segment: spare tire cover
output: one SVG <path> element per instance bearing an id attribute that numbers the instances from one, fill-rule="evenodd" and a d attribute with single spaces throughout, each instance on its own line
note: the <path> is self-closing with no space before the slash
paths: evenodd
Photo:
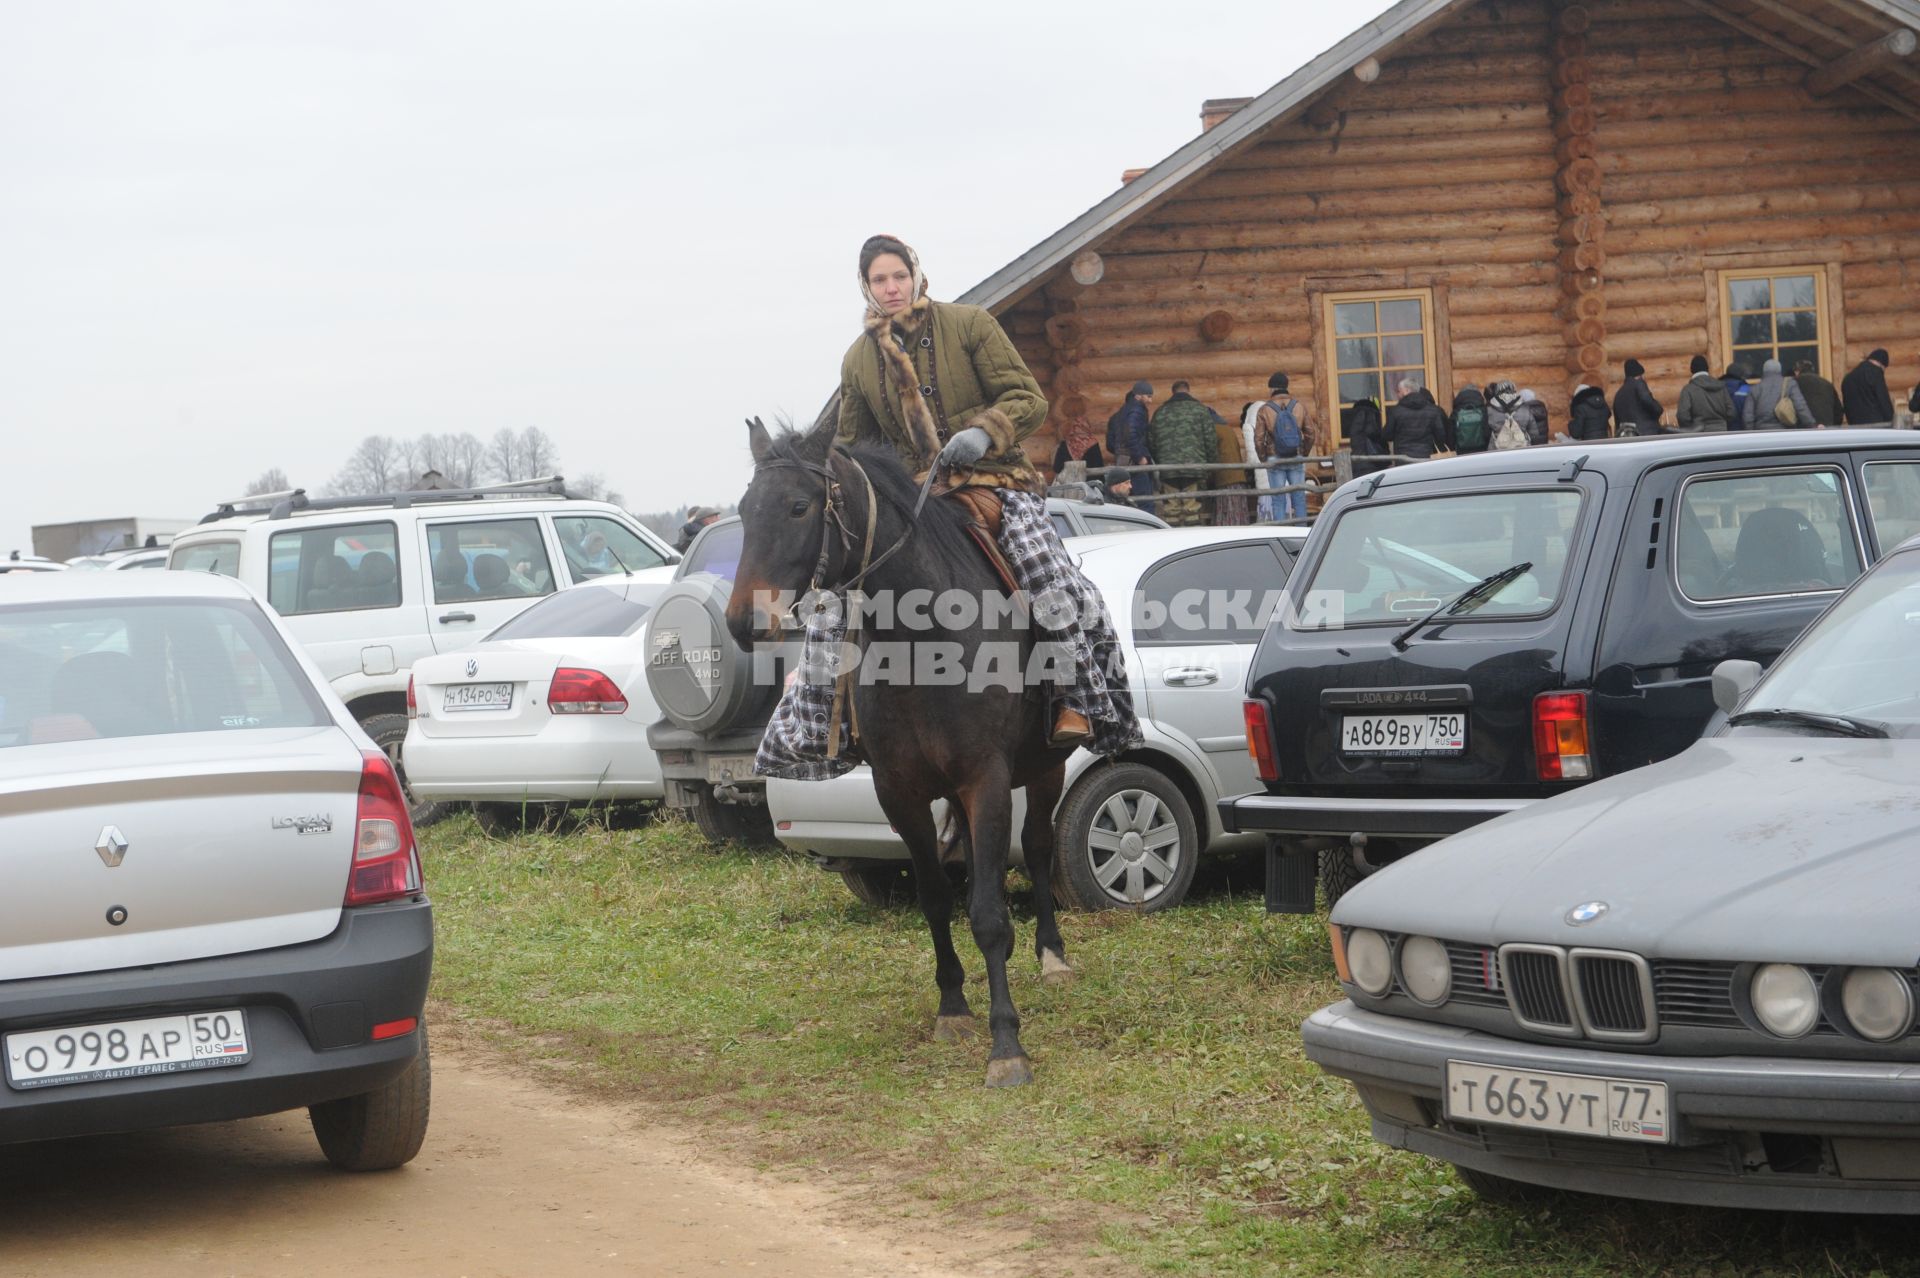
<path id="1" fill-rule="evenodd" d="M 662 593 L 649 622 L 646 646 L 646 674 L 649 687 L 662 712 L 680 727 L 699 732 L 712 732 L 732 725 L 752 709 L 769 708 L 778 690 L 778 680 L 769 674 L 763 686 L 756 686 L 753 658 L 735 644 L 724 619 L 731 585 L 722 578 L 698 573 L 674 583 Z M 762 661 L 762 670 L 778 670 L 780 666 Z"/>

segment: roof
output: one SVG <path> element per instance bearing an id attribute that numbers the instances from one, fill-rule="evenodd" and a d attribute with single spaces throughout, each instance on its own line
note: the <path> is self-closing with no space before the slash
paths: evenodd
<path id="1" fill-rule="evenodd" d="M 316 521 L 331 524 L 392 522 L 404 511 L 436 518 L 482 517 L 495 516 L 504 510 L 520 513 L 570 513 L 577 514 L 612 513 L 626 516 L 624 509 L 608 502 L 543 494 L 538 496 L 507 497 L 446 503 L 427 500 L 403 506 L 384 501 L 293 510 L 278 519 L 266 510 L 239 513 L 194 525 L 176 534 L 171 546 L 186 546 L 210 533 L 231 533 L 270 523 L 277 529 Z M 628 515 L 629 521 L 658 543 L 658 536 Z"/>
<path id="2" fill-rule="evenodd" d="M 1385 59 L 1479 0 L 1402 0 L 1210 129 L 1204 132 L 956 299 L 999 312 L 1014 304 L 1080 252 L 1139 218 L 1148 208 L 1199 176 L 1223 156 L 1255 141 L 1272 126 L 1294 117 L 1365 61 Z M 1920 0 L 1681 0 L 1685 4 L 1812 66 L 1823 66 L 1902 27 L 1920 27 Z M 1861 78 L 1849 87 L 1920 120 L 1920 70 L 1900 62 Z"/>
<path id="3" fill-rule="evenodd" d="M 100 572 L 8 574 L 0 578 L 0 607 L 22 603 L 65 603 L 90 600 L 155 599 L 250 600 L 256 596 L 236 579 L 205 572 L 162 571 L 158 572 Z"/>
<path id="4" fill-rule="evenodd" d="M 1088 534 L 1065 539 L 1074 555 L 1105 554 L 1118 549 L 1135 549 L 1145 558 L 1154 560 L 1183 551 L 1239 541 L 1282 541 L 1297 545 L 1305 540 L 1311 529 L 1306 526 L 1251 525 L 1230 527 L 1151 528 L 1136 532 Z"/>

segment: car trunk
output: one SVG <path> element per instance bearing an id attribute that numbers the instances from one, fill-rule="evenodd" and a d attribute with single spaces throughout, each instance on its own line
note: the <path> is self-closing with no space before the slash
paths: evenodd
<path id="1" fill-rule="evenodd" d="M 519 736 L 536 734 L 551 718 L 545 703 L 548 688 L 562 660 L 557 652 L 522 645 L 483 644 L 464 653 L 438 656 L 415 665 L 414 695 L 419 714 L 416 730 L 432 738 Z"/>
<path id="2" fill-rule="evenodd" d="M 335 726 L 95 740 L 9 749 L 0 783 L 0 864 L 8 889 L 0 898 L 0 981 L 158 964 L 301 943 L 326 936 L 338 926 L 355 839 L 363 757 L 354 740 Z"/>

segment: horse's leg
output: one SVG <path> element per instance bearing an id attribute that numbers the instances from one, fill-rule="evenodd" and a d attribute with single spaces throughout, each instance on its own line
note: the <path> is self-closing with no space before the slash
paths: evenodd
<path id="1" fill-rule="evenodd" d="M 1027 804 L 1022 839 L 1028 873 L 1035 890 L 1036 952 L 1044 981 L 1050 985 L 1068 984 L 1074 974 L 1065 957 L 1063 940 L 1059 931 L 1051 882 L 1054 869 L 1054 815 L 1064 784 L 1064 763 L 1059 763 L 1044 774 L 1030 779 L 1026 787 Z"/>
<path id="2" fill-rule="evenodd" d="M 952 939 L 953 890 L 941 866 L 938 835 L 928 803 L 897 800 L 881 791 L 881 806 L 910 851 L 919 904 L 931 934 L 936 960 L 935 977 L 940 996 L 934 1031 L 935 1039 L 943 1041 L 977 1036 L 976 1022 L 964 995 L 964 972 Z"/>
<path id="3" fill-rule="evenodd" d="M 1005 894 L 1005 876 L 1011 830 L 1011 791 L 1006 767 L 996 759 L 962 789 L 959 797 L 966 813 L 972 851 L 969 914 L 973 935 L 986 963 L 991 1002 L 989 1021 L 992 1039 L 987 1078 L 988 1086 L 1014 1086 L 1032 1081 L 1032 1070 L 1018 1036 L 1019 1018 L 1011 997 L 1006 967 L 1013 948 L 1013 925 Z"/>

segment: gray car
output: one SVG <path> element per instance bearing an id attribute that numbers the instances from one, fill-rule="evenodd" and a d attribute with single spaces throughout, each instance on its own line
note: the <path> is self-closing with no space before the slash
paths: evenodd
<path id="1" fill-rule="evenodd" d="M 1491 1197 L 1546 1186 L 1677 1202 L 1791 1210 L 1920 1213 L 1920 1041 L 1915 1018 L 1920 962 L 1914 910 L 1920 787 L 1920 539 L 1902 546 L 1853 586 L 1762 678 L 1752 662 L 1726 662 L 1715 672 L 1716 698 L 1730 714 L 1724 727 L 1671 760 L 1604 780 L 1456 835 L 1360 883 L 1333 910 L 1331 930 L 1345 1001 L 1313 1014 L 1301 1031 L 1310 1058 L 1356 1084 L 1379 1140 L 1454 1163 L 1471 1186 Z"/>

